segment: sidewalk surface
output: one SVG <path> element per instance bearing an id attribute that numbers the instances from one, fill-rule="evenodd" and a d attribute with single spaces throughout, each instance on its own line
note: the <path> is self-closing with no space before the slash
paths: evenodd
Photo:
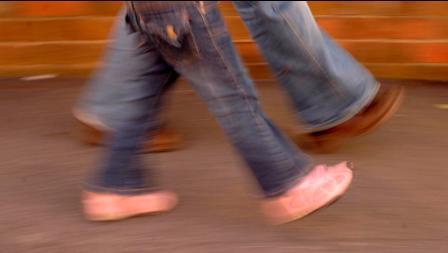
<path id="1" fill-rule="evenodd" d="M 321 211 L 301 221 L 278 227 L 265 225 L 258 208 L 257 190 L 247 171 L 202 103 L 185 83 L 180 83 L 171 96 L 167 110 L 171 125 L 185 135 L 187 147 L 180 151 L 146 156 L 148 162 L 156 165 L 160 183 L 179 192 L 181 200 L 180 206 L 174 212 L 159 216 L 145 217 L 110 223 L 93 223 L 85 221 L 81 215 L 79 202 L 81 181 L 94 166 L 102 149 L 81 144 L 73 136 L 74 123 L 70 110 L 83 84 L 84 79 L 55 79 L 24 82 L 16 79 L 0 80 L 0 238 L 1 252 L 9 253 L 60 252 L 177 252 L 181 253 L 248 252 L 309 252 L 448 252 L 448 110 L 442 104 L 448 104 L 448 84 L 409 82 L 407 86 L 407 96 L 403 106 L 392 120 L 376 132 L 354 140 L 334 154 L 315 156 L 316 161 L 330 163 L 346 159 L 353 160 L 356 166 L 354 183 L 347 195 L 332 207 Z M 263 106 L 276 123 L 283 126 L 294 123 L 281 92 L 274 83 L 259 83 Z"/>

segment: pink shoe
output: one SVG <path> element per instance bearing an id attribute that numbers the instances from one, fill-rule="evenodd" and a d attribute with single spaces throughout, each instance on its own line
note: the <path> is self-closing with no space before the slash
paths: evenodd
<path id="1" fill-rule="evenodd" d="M 333 166 L 318 165 L 305 177 L 296 185 L 291 189 L 282 195 L 278 197 L 265 201 L 262 206 L 263 211 L 270 221 L 274 224 L 281 224 L 293 221 L 304 217 L 321 208 L 330 204 L 346 192 L 351 183 L 353 176 L 352 170 L 348 166 L 346 161 Z"/>
<path id="2" fill-rule="evenodd" d="M 177 204 L 178 200 L 175 193 L 167 191 L 160 191 L 146 194 L 130 196 L 114 194 L 104 193 L 84 192 L 82 202 L 83 204 L 85 217 L 89 220 L 96 221 L 106 221 L 119 220 L 135 216 L 171 211 Z"/>

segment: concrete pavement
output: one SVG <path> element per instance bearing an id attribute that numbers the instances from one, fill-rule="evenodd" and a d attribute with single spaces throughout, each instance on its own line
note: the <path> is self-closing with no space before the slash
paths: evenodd
<path id="1" fill-rule="evenodd" d="M 0 80 L 0 249 L 4 253 L 25 252 L 180 252 L 258 252 L 448 252 L 448 183 L 448 110 L 434 104 L 448 104 L 448 84 L 408 82 L 406 102 L 394 118 L 379 130 L 367 136 L 356 139 L 335 154 L 315 156 L 316 161 L 331 163 L 345 159 L 353 160 L 356 166 L 354 183 L 346 196 L 334 205 L 303 220 L 279 227 L 272 227 L 265 224 L 258 210 L 256 187 L 239 159 L 202 103 L 185 83 L 180 83 L 171 97 L 167 111 L 172 126 L 186 135 L 187 149 L 174 152 L 146 156 L 147 162 L 156 165 L 160 183 L 179 192 L 181 200 L 180 206 L 172 213 L 158 216 L 137 218 L 114 223 L 93 223 L 85 221 L 81 215 L 79 201 L 82 180 L 94 166 L 101 149 L 80 144 L 73 136 L 73 121 L 70 110 L 83 83 L 84 79 L 56 79 L 25 82 L 12 79 Z M 280 90 L 273 83 L 259 83 L 263 106 L 278 125 L 287 126 L 294 123 Z"/>

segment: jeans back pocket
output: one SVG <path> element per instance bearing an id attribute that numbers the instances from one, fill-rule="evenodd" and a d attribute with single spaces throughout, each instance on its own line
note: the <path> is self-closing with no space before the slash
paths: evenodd
<path id="1" fill-rule="evenodd" d="M 190 23 L 190 18 L 188 10 L 188 6 L 178 6 L 165 10 L 159 10 L 156 12 L 145 12 L 139 13 L 141 18 L 141 27 L 150 40 L 156 47 L 164 57 L 167 62 L 172 64 L 176 63 L 189 62 L 199 57 L 199 50 L 193 35 Z"/>

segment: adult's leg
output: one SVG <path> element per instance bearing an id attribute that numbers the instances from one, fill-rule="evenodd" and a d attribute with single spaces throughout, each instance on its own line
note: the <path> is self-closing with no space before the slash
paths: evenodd
<path id="1" fill-rule="evenodd" d="M 318 26 L 306 2 L 298 1 L 233 1 L 234 5 L 242 18 L 280 84 L 284 89 L 286 94 L 290 99 L 300 121 L 304 123 L 307 131 L 316 137 L 328 137 L 344 135 L 359 134 L 385 120 L 398 105 L 401 95 L 401 87 L 388 87 L 380 86 L 373 76 L 349 54 L 329 38 Z"/>

